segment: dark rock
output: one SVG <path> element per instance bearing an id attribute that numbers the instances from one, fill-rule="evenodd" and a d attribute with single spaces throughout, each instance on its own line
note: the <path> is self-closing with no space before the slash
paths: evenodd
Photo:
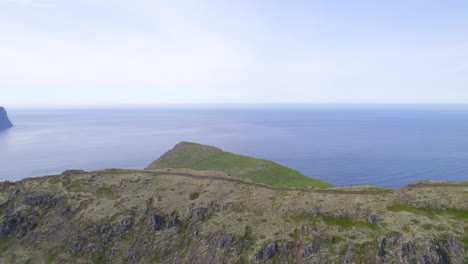
<path id="1" fill-rule="evenodd" d="M 24 198 L 23 203 L 30 206 L 43 206 L 47 205 L 52 201 L 52 197 L 47 195 L 38 195 L 34 196 L 31 196 Z"/>
<path id="2" fill-rule="evenodd" d="M 204 220 L 208 212 L 208 209 L 206 208 L 199 208 L 192 210 L 192 215 L 191 220 L 194 221 L 200 221 Z"/>
<path id="3" fill-rule="evenodd" d="M 24 221 L 24 217 L 19 214 L 14 214 L 16 215 L 7 216 L 5 220 L 1 225 L 0 228 L 0 238 L 9 236 L 11 234 L 15 232 L 18 226 L 19 227 Z"/>
<path id="4" fill-rule="evenodd" d="M 37 227 L 36 219 L 40 214 L 34 211 L 27 219 L 21 212 L 16 214 L 6 216 L 5 221 L 0 224 L 0 238 L 9 236 L 13 236 L 19 239 L 25 236 L 29 232 L 33 230 Z"/>
<path id="5" fill-rule="evenodd" d="M 83 236 L 79 236 L 75 237 L 71 237 L 67 239 L 67 243 L 69 248 L 74 254 L 84 251 L 87 241 L 87 238 Z"/>
<path id="6" fill-rule="evenodd" d="M 177 227 L 178 226 L 182 225 L 182 221 L 181 220 L 180 221 L 178 216 L 176 216 L 172 218 L 167 224 L 167 228 Z"/>
<path id="7" fill-rule="evenodd" d="M 126 219 L 122 221 L 123 226 L 127 228 L 129 228 L 133 226 L 133 221 L 130 219 Z"/>
<path id="8" fill-rule="evenodd" d="M 165 222 L 165 218 L 162 216 L 155 214 L 157 215 L 153 215 L 151 221 L 152 219 L 152 230 L 154 231 L 158 231 L 162 229 L 163 229 Z"/>
<path id="9" fill-rule="evenodd" d="M 64 211 L 60 214 L 63 216 L 68 213 L 71 212 L 71 206 L 70 205 L 66 205 Z"/>
<path id="10" fill-rule="evenodd" d="M 5 182 L 0 182 L 0 189 L 4 189 L 6 188 L 14 185 L 15 184 L 9 181 L 3 181 Z"/>
<path id="11" fill-rule="evenodd" d="M 315 253 L 319 252 L 321 247 L 320 248 L 320 244 L 313 244 L 311 245 L 305 246 L 303 251 L 302 253 L 302 257 L 304 258 Z"/>
<path id="12" fill-rule="evenodd" d="M 101 226 L 99 232 L 100 233 L 105 233 L 109 231 L 111 227 L 111 225 L 109 224 L 105 224 Z"/>
<path id="13" fill-rule="evenodd" d="M 7 115 L 7 114 L 6 110 L 2 107 L 0 107 L 0 130 L 1 130 L 13 127 L 13 125 L 9 119 Z"/>
<path id="14" fill-rule="evenodd" d="M 267 245 L 256 254 L 255 257 L 256 260 L 264 260 L 269 259 L 273 257 L 277 251 L 278 247 L 278 245 L 276 242 L 272 242 Z"/>
<path id="15" fill-rule="evenodd" d="M 225 234 L 223 234 L 216 237 L 215 236 L 216 245 L 221 248 L 225 248 L 230 246 L 233 242 L 233 237 L 231 235 Z"/>
<path id="16" fill-rule="evenodd" d="M 370 214 L 368 217 L 368 222 L 372 223 L 373 224 L 377 224 L 379 220 L 378 221 L 378 217 L 374 214 Z"/>
<path id="17" fill-rule="evenodd" d="M 232 250 L 236 250 L 237 246 L 234 242 L 235 240 L 233 236 L 229 234 L 224 233 L 224 230 L 220 230 L 219 232 L 212 233 L 205 237 L 200 236 L 195 239 L 195 243 L 191 250 L 192 258 L 190 263 L 195 264 L 203 264 L 232 263 L 236 262 L 230 261 L 226 258 L 226 253 Z"/>
<path id="18" fill-rule="evenodd" d="M 401 263 L 414 263 L 429 264 L 436 263 L 440 264 L 457 263 L 463 263 L 463 255 L 464 250 L 462 245 L 457 240 L 455 237 L 450 237 L 445 240 L 438 240 L 428 244 L 420 244 L 416 242 L 410 242 L 404 241 L 404 237 L 400 234 L 396 233 L 392 233 L 378 239 L 378 245 L 376 255 L 376 263 L 389 263 L 395 259 L 399 259 Z"/>

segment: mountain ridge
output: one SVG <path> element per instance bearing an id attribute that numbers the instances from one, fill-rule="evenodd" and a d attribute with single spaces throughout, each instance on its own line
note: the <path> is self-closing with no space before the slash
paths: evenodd
<path id="1" fill-rule="evenodd" d="M 454 182 L 426 181 L 394 189 L 386 189 L 373 186 L 358 186 L 319 188 L 274 186 L 255 182 L 247 178 L 236 178 L 223 171 L 170 168 L 148 169 L 143 170 L 109 169 L 88 172 L 81 170 L 68 170 L 61 174 L 24 179 L 19 182 L 0 182 L 0 263 L 61 263 L 65 264 L 102 263 L 279 263 L 463 263 L 467 256 L 468 206 L 467 200 L 468 182 Z M 199 159 L 199 154 L 188 162 Z"/>

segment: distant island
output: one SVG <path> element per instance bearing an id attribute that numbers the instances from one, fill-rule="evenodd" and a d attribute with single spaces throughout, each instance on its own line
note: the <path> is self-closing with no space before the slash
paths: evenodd
<path id="1" fill-rule="evenodd" d="M 304 176 L 298 172 L 270 161 L 225 152 L 218 148 L 189 142 L 181 142 L 143 170 L 110 169 L 87 172 L 80 170 L 68 170 L 59 175 L 30 178 L 15 182 L 0 182 L 0 263 L 214 263 L 428 263 L 464 263 L 467 258 L 468 182 L 452 182 L 430 181 L 412 184 L 394 190 L 371 186 L 334 187 L 330 184 Z"/>
<path id="2" fill-rule="evenodd" d="M 0 107 L 0 130 L 1 130 L 13 127 L 13 125 L 9 119 L 7 115 L 7 113 L 4 107 Z"/>

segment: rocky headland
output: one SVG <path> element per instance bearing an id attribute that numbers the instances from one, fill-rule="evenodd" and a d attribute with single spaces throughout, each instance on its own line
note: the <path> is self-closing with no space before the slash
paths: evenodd
<path id="1" fill-rule="evenodd" d="M 7 113 L 4 107 L 0 107 L 0 130 L 9 128 L 13 127 L 13 125 L 9 119 L 7 115 Z"/>

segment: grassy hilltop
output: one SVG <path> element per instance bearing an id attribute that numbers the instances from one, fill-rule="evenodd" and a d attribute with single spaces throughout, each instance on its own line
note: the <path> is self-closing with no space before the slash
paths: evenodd
<path id="1" fill-rule="evenodd" d="M 255 183 L 262 183 L 274 186 L 287 187 L 318 187 L 322 188 L 333 187 L 331 184 L 315 179 L 310 178 L 296 171 L 273 162 L 235 154 L 229 152 L 225 152 L 217 148 L 189 142 L 180 142 L 171 150 L 166 153 L 160 158 L 148 166 L 147 169 L 186 168 L 197 170 L 207 170 L 222 171 L 235 178 L 248 179 Z"/>
<path id="2" fill-rule="evenodd" d="M 191 143 L 183 143 L 165 155 L 146 170 L 126 170 L 112 169 L 89 172 L 77 170 L 67 171 L 59 175 L 31 178 L 12 183 L 8 182 L 0 183 L 0 263 L 28 263 L 32 264 L 67 263 L 195 263 L 388 263 L 466 263 L 468 242 L 468 182 L 421 182 L 393 190 L 369 186 L 317 188 L 289 188 L 264 184 L 241 178 L 243 169 L 233 169 L 229 162 L 215 165 L 212 158 L 225 153 L 216 148 L 206 147 L 187 156 L 179 148 L 193 149 Z M 200 164 L 201 158 L 210 160 L 210 170 L 189 169 L 189 165 Z M 213 166 L 221 166 L 226 172 L 213 170 Z M 178 163 L 184 168 L 174 168 Z M 162 167 L 157 170 L 153 165 Z"/>

